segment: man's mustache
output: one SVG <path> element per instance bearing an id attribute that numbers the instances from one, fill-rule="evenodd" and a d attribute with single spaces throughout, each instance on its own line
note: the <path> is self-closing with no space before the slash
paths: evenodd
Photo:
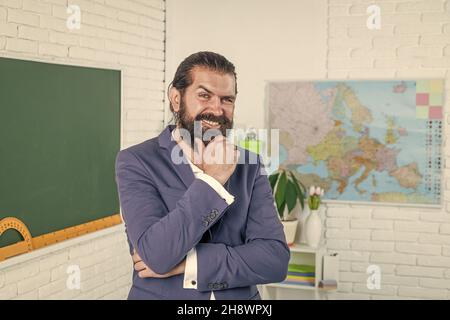
<path id="1" fill-rule="evenodd" d="M 223 116 L 217 116 L 213 114 L 201 114 L 196 116 L 195 121 L 199 121 L 204 120 L 208 121 L 217 122 L 218 124 L 223 125 L 231 123 L 231 122 L 227 117 Z"/>

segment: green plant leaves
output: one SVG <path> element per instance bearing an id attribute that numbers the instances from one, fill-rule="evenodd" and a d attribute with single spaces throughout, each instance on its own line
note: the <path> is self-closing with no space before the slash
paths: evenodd
<path id="1" fill-rule="evenodd" d="M 286 172 L 282 171 L 284 172 L 280 173 L 280 177 L 276 186 L 275 195 L 275 202 L 277 203 L 278 213 L 283 216 L 283 213 L 285 205 L 285 201 L 286 183 L 287 181 Z"/>
<path id="2" fill-rule="evenodd" d="M 294 183 L 292 180 L 288 180 L 285 194 L 285 200 L 288 207 L 288 211 L 291 212 L 294 208 L 297 202 L 298 197 L 296 187 Z"/>
<path id="3" fill-rule="evenodd" d="M 296 195 L 298 198 L 300 202 L 302 209 L 304 208 L 304 204 L 306 189 L 301 183 L 295 176 L 292 172 L 290 172 L 291 180 L 292 178 L 293 185 L 296 191 Z"/>
<path id="4" fill-rule="evenodd" d="M 278 179 L 280 173 L 278 172 L 273 174 L 268 177 L 269 179 L 270 185 L 272 189 L 272 191 L 274 191 L 276 183 Z"/>
<path id="5" fill-rule="evenodd" d="M 300 203 L 303 210 L 304 209 L 306 198 L 307 200 L 307 192 L 305 187 L 299 180 L 292 171 L 284 169 L 279 169 L 278 171 L 270 175 L 268 178 L 271 186 L 279 216 L 283 219 L 284 213 L 286 206 L 290 213 L 295 207 L 298 199 Z"/>
<path id="6" fill-rule="evenodd" d="M 279 206 L 277 203 L 277 207 L 278 213 L 281 219 L 285 218 L 284 217 L 284 208 L 286 207 L 286 203 L 283 201 Z"/>
<path id="7" fill-rule="evenodd" d="M 309 197 L 308 203 L 311 210 L 317 210 L 319 208 L 320 202 L 320 196 L 316 195 L 314 195 Z"/>

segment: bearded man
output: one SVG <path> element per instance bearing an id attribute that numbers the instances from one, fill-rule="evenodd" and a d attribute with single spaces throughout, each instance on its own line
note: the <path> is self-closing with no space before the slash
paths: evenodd
<path id="1" fill-rule="evenodd" d="M 116 161 L 116 179 L 127 236 L 134 265 L 133 282 L 128 299 L 261 299 L 256 285 L 283 281 L 286 276 L 290 253 L 274 203 L 270 185 L 259 157 L 246 150 L 237 147 L 226 137 L 232 127 L 237 91 L 235 66 L 221 55 L 213 52 L 198 52 L 187 57 L 178 67 L 168 93 L 175 124 L 167 126 L 159 136 L 119 152 Z M 252 164 L 250 158 L 258 159 Z"/>

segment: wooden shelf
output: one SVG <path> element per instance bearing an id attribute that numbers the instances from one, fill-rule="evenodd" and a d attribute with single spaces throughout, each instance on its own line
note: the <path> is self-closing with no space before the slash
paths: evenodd
<path id="1" fill-rule="evenodd" d="M 314 266 L 315 270 L 315 281 L 314 286 L 310 286 L 299 284 L 294 284 L 279 282 L 281 283 L 272 283 L 263 285 L 263 295 L 264 299 L 275 299 L 279 298 L 281 294 L 290 292 L 290 296 L 299 299 L 312 296 L 316 299 L 319 299 L 323 289 L 318 287 L 319 282 L 322 278 L 322 259 L 325 252 L 325 247 L 322 242 L 316 249 L 305 244 L 295 243 L 289 247 L 291 254 L 290 264 L 304 264 Z M 298 290 L 298 293 L 294 291 L 289 290 Z"/>

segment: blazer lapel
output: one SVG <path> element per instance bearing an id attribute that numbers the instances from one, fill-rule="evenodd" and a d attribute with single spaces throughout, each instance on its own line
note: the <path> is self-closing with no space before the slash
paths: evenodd
<path id="1" fill-rule="evenodd" d="M 174 163 L 171 158 L 172 151 L 177 145 L 176 141 L 172 140 L 172 130 L 176 127 L 173 125 L 168 125 L 161 133 L 158 138 L 159 144 L 162 149 L 166 149 L 164 151 L 166 155 L 167 161 L 169 165 L 177 175 L 185 186 L 187 189 L 191 185 L 195 178 L 194 174 L 189 164 L 184 161 L 179 164 Z M 180 147 L 180 156 L 184 156 L 183 152 Z"/>

